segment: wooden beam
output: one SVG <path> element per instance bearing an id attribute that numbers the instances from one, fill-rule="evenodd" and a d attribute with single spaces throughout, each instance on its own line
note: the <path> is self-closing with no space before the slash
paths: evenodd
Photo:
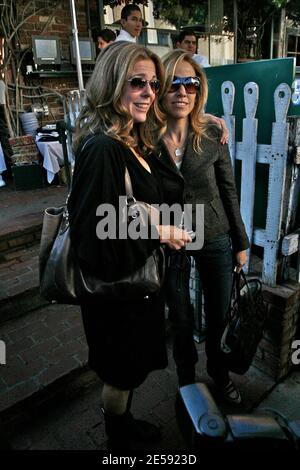
<path id="1" fill-rule="evenodd" d="M 100 29 L 104 29 L 105 25 L 104 16 L 104 5 L 103 0 L 98 0 L 97 3 L 97 7 L 99 22 Z"/>
<path id="2" fill-rule="evenodd" d="M 298 251 L 300 235 L 300 229 L 299 229 L 294 232 L 288 235 L 287 235 L 283 238 L 281 252 L 283 256 L 289 256 L 297 252 Z"/>

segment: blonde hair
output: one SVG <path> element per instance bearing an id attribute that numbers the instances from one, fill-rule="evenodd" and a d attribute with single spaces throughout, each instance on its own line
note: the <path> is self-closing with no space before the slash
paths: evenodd
<path id="1" fill-rule="evenodd" d="M 195 74 L 200 80 L 200 93 L 197 92 L 194 107 L 190 114 L 190 122 L 191 132 L 193 136 L 193 148 L 195 152 L 200 153 L 201 151 L 201 140 L 202 136 L 207 136 L 207 130 L 209 122 L 209 119 L 204 115 L 203 110 L 207 101 L 208 93 L 208 83 L 204 72 L 200 66 L 193 60 L 189 53 L 181 49 L 176 49 L 165 55 L 162 60 L 165 70 L 165 79 L 159 103 L 163 112 L 165 113 L 164 104 L 164 99 L 167 94 L 175 75 L 175 70 L 178 64 L 184 61 L 189 63 L 195 69 Z M 161 137 L 166 131 L 166 125 L 160 132 Z"/>
<path id="2" fill-rule="evenodd" d="M 130 74 L 136 63 L 140 60 L 152 60 L 155 66 L 157 79 L 163 84 L 164 80 L 164 73 L 162 63 L 158 56 L 145 47 L 124 41 L 120 41 L 109 44 L 99 55 L 95 67 L 86 87 L 86 104 L 82 109 L 77 120 L 74 146 L 75 152 L 84 136 L 101 131 L 105 134 L 128 145 L 135 147 L 139 146 L 148 149 L 153 149 L 156 136 L 163 124 L 163 115 L 159 108 L 156 96 L 148 112 L 146 122 L 134 124 L 132 117 L 121 103 L 122 96 Z"/>

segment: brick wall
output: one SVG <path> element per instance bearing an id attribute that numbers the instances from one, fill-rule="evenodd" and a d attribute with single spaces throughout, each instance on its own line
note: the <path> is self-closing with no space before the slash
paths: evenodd
<path id="1" fill-rule="evenodd" d="M 51 35 L 60 37 L 62 59 L 69 61 L 70 54 L 69 47 L 69 40 L 72 35 L 72 26 L 69 0 L 61 0 L 55 9 L 44 9 L 39 15 L 35 15 L 29 18 L 22 26 L 20 30 L 20 40 L 22 49 L 32 46 L 31 35 Z M 30 86 L 42 86 L 52 89 L 61 94 L 65 94 L 70 90 L 78 88 L 78 83 L 76 74 L 70 78 L 70 76 L 55 78 L 29 78 L 24 74 L 24 84 Z M 78 34 L 82 36 L 88 36 L 87 23 L 85 7 L 85 0 L 76 0 L 76 10 Z M 54 98 L 48 98 L 48 104 L 50 111 L 49 119 L 54 120 L 62 119 L 63 111 L 60 101 Z M 96 1 L 90 0 L 91 15 L 95 22 Z M 22 6 L 20 1 L 19 8 L 19 14 L 22 14 Z M 31 103 L 25 101 L 25 106 Z"/>
<path id="2" fill-rule="evenodd" d="M 256 356 L 254 360 L 254 365 L 265 372 L 276 380 L 278 380 L 285 376 L 290 370 L 292 366 L 291 357 L 293 351 L 292 347 L 292 343 L 296 336 L 296 331 L 299 326 L 300 306 L 300 286 L 295 282 L 290 281 L 275 288 L 268 287 L 264 285 L 264 297 L 268 305 L 269 316 L 264 336 L 259 345 Z"/>
<path id="3" fill-rule="evenodd" d="M 69 57 L 69 38 L 72 34 L 72 30 L 70 6 L 69 0 L 61 0 L 55 10 L 47 9 L 43 10 L 42 14 L 29 18 L 27 22 L 22 26 L 20 38 L 21 40 L 22 46 L 31 46 L 31 35 L 52 35 L 60 37 L 62 46 L 62 57 Z M 77 20 L 78 34 L 83 35 L 87 33 L 87 27 L 84 0 L 76 0 L 76 8 Z"/>

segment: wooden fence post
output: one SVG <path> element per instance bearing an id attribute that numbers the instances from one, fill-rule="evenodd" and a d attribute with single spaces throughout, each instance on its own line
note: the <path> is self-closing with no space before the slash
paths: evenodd
<path id="1" fill-rule="evenodd" d="M 235 155 L 236 151 L 235 140 L 235 116 L 232 115 L 235 95 L 235 88 L 233 82 L 229 81 L 224 81 L 221 87 L 221 92 L 222 100 L 224 115 L 222 116 L 225 121 L 227 127 L 229 132 L 229 140 L 228 145 L 232 163 L 233 170 L 235 173 Z"/>
<path id="2" fill-rule="evenodd" d="M 276 286 L 277 268 L 282 217 L 282 210 L 284 194 L 286 170 L 289 125 L 286 121 L 287 113 L 291 96 L 291 90 L 287 84 L 283 83 L 276 88 L 274 95 L 275 113 L 275 122 L 272 126 L 271 153 L 271 161 L 269 169 L 268 200 L 266 223 L 264 251 L 264 259 L 262 277 L 262 281 L 270 286 Z"/>
<path id="3" fill-rule="evenodd" d="M 241 200 L 240 204 L 242 216 L 250 242 L 252 242 L 254 209 L 255 183 L 257 148 L 257 135 L 258 121 L 255 117 L 258 103 L 259 90 L 257 84 L 253 82 L 248 82 L 244 88 L 244 97 L 246 117 L 243 120 L 243 135 L 241 149 L 242 168 L 241 179 Z M 244 269 L 245 273 L 248 273 L 251 253 L 250 249 L 248 249 L 248 259 L 247 264 Z"/>

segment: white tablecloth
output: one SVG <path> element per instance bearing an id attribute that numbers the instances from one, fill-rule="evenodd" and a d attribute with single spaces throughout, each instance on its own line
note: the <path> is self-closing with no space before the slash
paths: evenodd
<path id="1" fill-rule="evenodd" d="M 37 136 L 36 143 L 39 150 L 43 157 L 43 166 L 47 172 L 47 181 L 50 183 L 54 180 L 55 174 L 59 172 L 60 166 L 64 165 L 64 160 L 63 153 L 62 144 L 56 141 L 48 142 L 39 142 Z"/>
<path id="2" fill-rule="evenodd" d="M 4 156 L 1 144 L 0 142 L 0 174 L 6 170 L 7 168 L 5 162 Z"/>

